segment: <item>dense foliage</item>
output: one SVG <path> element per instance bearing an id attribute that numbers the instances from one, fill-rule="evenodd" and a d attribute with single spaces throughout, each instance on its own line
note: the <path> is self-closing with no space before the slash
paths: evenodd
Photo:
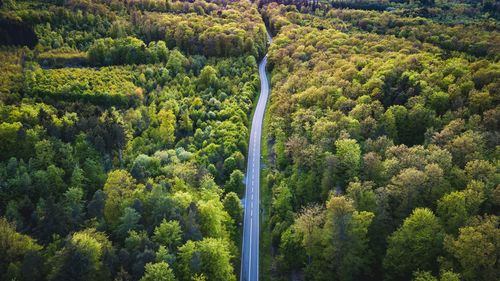
<path id="1" fill-rule="evenodd" d="M 272 254 L 272 264 L 262 264 L 263 278 L 281 280 L 465 280 L 496 280 L 500 275 L 499 187 L 500 7 L 498 1 L 446 0 L 312 0 L 242 1 L 222 0 L 68 0 L 7 0 L 0 4 L 0 56 L 0 280 L 183 280 L 234 280 L 238 278 L 246 154 L 252 105 L 260 86 L 256 63 L 267 51 L 265 22 L 275 36 L 268 57 L 273 85 L 266 127 L 265 193 L 271 193 L 270 206 L 262 206 L 263 214 L 270 213 L 269 226 L 262 233 L 271 237 L 272 248 L 260 252 Z"/>
<path id="2" fill-rule="evenodd" d="M 426 14 L 410 5 L 401 4 L 401 9 L 390 11 L 377 11 L 338 9 L 304 4 L 298 1 L 289 1 L 297 6 L 263 2 L 262 12 L 275 36 L 269 52 L 269 59 L 272 69 L 272 90 L 267 142 L 271 169 L 266 179 L 272 195 L 270 224 L 275 265 L 271 271 L 277 280 L 302 277 L 308 280 L 487 280 L 499 278 L 499 240 L 498 219 L 500 174 L 498 169 L 500 73 L 499 55 L 500 35 L 498 21 L 478 13 L 464 15 L 472 10 L 454 10 L 457 18 L 469 18 L 464 24 L 441 15 L 438 4 Z"/>
<path id="3" fill-rule="evenodd" d="M 3 47 L 0 52 L 2 76 L 0 80 L 0 269 L 0 280 L 236 280 L 239 265 L 244 167 L 248 136 L 249 117 L 259 84 L 256 60 L 266 51 L 265 28 L 255 5 L 245 2 L 197 2 L 76 0 L 72 1 L 8 1 L 0 10 L 1 17 L 14 18 L 25 28 L 32 28 L 39 40 L 33 49 L 19 46 Z M 178 29 L 178 18 L 184 18 L 191 31 L 173 34 Z M 154 19 L 155 26 L 145 23 Z"/>

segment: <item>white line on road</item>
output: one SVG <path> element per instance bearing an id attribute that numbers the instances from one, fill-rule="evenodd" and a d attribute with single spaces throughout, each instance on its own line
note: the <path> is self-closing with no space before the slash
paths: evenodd
<path id="1" fill-rule="evenodd" d="M 245 196 L 245 214 L 246 212 L 243 239 L 241 281 L 252 281 L 258 280 L 259 276 L 259 216 L 260 210 L 256 209 L 257 213 L 255 219 L 253 216 L 253 208 L 259 208 L 259 192 L 258 188 L 259 183 L 260 161 L 261 158 L 260 153 L 261 140 L 262 120 L 265 110 L 266 101 L 269 94 L 269 86 L 265 72 L 267 55 L 259 65 L 259 74 L 261 82 L 261 91 L 254 114 L 252 122 L 252 128 L 250 134 L 250 143 L 248 147 L 248 156 L 247 169 L 248 173 L 245 181 L 246 185 Z M 257 229 L 255 238 L 253 235 L 253 225 L 255 222 Z M 256 252 L 253 253 L 252 245 L 256 244 Z M 254 202 L 254 187 L 256 187 L 256 198 Z M 256 263 L 253 263 L 253 254 L 256 255 Z M 250 209 L 250 214 L 247 213 L 248 209 Z M 250 278 L 255 275 L 254 280 Z M 254 169 L 257 164 L 257 171 Z M 246 241 L 247 237 L 251 241 Z M 250 171 L 250 162 L 252 166 Z M 249 229 L 247 224 L 250 224 Z M 248 229 L 251 232 L 248 234 Z M 245 258 L 249 259 L 246 262 Z M 252 268 L 253 265 L 257 268 Z"/>
<path id="2" fill-rule="evenodd" d="M 252 232 L 253 234 L 252 227 L 253 225 L 250 220 L 250 234 L 249 251 L 249 259 L 248 276 L 248 281 L 250 281 L 251 273 L 251 264 L 252 248 Z"/>

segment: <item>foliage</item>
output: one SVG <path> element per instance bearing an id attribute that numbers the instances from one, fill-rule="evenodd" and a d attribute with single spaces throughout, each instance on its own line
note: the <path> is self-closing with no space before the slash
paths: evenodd
<path id="1" fill-rule="evenodd" d="M 144 281 L 172 281 L 176 280 L 174 274 L 172 270 L 166 262 L 160 262 L 158 263 L 150 263 L 146 264 L 145 269 L 146 270 L 145 275 L 139 280 Z"/>
<path id="2" fill-rule="evenodd" d="M 500 111 L 498 105 L 500 84 L 498 6 L 494 1 L 350 1 L 257 1 L 112 1 L 104 0 L 40 1 L 4 1 L 0 13 L 7 41 L 27 46 L 4 46 L 0 52 L 0 229 L 1 243 L 0 280 L 235 280 L 239 263 L 237 249 L 242 218 L 240 198 L 244 192 L 244 175 L 252 105 L 260 86 L 256 63 L 267 51 L 266 24 L 275 36 L 268 56 L 272 82 L 267 141 L 269 154 L 270 230 L 274 256 L 273 279 L 304 278 L 308 280 L 493 280 L 498 274 L 498 213 L 499 200 L 498 149 Z"/>
<path id="3" fill-rule="evenodd" d="M 443 233 L 442 228 L 437 218 L 429 209 L 415 209 L 411 215 L 404 221 L 403 225 L 388 238 L 388 247 L 386 256 L 384 260 L 384 267 L 387 273 L 387 277 L 392 280 L 409 279 L 412 273 L 417 270 L 435 270 L 437 256 L 442 252 Z"/>
<path id="4" fill-rule="evenodd" d="M 273 201 L 269 211 L 277 280 L 301 274 L 308 280 L 412 280 L 467 279 L 486 280 L 492 277 L 478 276 L 473 265 L 462 266 L 442 242 L 445 235 L 456 238 L 461 229 L 469 225 L 479 216 L 496 214 L 498 202 L 494 194 L 498 183 L 498 127 L 490 127 L 499 110 L 497 101 L 499 80 L 498 49 L 498 19 L 481 4 L 469 1 L 278 1 L 259 2 L 265 21 L 274 35 L 268 57 L 272 80 L 267 140 Z M 324 227 L 334 232 L 326 234 L 317 230 L 328 224 L 335 224 L 336 216 L 326 219 L 316 207 L 332 201 L 331 196 L 345 198 L 349 203 L 334 202 L 350 212 L 367 213 L 363 221 L 369 226 L 365 236 L 347 235 L 340 242 L 335 239 L 335 226 Z M 341 246 L 351 238 L 363 254 L 346 251 Z"/>
<path id="5" fill-rule="evenodd" d="M 121 1 L 11 1 L 0 8 L 1 18 L 16 19 L 20 42 L 29 41 L 21 31 L 31 29 L 39 40 L 25 43 L 33 48 L 14 46 L 2 47 L 0 68 L 4 71 L 0 88 L 0 215 L 16 225 L 15 229 L 35 245 L 32 250 L 16 250 L 20 254 L 1 262 L 2 280 L 132 280 L 165 278 L 187 280 L 222 276 L 220 280 L 235 280 L 238 251 L 236 245 L 241 228 L 242 212 L 238 195 L 242 195 L 249 120 L 258 87 L 257 60 L 267 49 L 265 28 L 255 4 L 245 2 L 219 2 Z M 214 238 L 213 246 L 200 245 L 207 254 L 203 272 L 181 274 L 179 249 L 193 241 L 207 241 Z M 201 34 L 181 33 L 180 25 L 199 30 Z M 220 272 L 217 265 L 210 262 L 219 256 L 224 267 Z M 153 23 L 147 21 L 154 18 L 163 19 Z M 17 245 L 11 238 L 6 245 Z M 185 19 L 184 23 L 174 23 L 179 18 Z"/>
<path id="6" fill-rule="evenodd" d="M 179 249 L 179 264 L 181 280 L 192 280 L 197 277 L 203 276 L 208 280 L 225 280 L 232 281 L 236 280 L 230 261 L 232 257 L 229 251 L 227 242 L 220 239 L 206 238 L 200 241 L 189 241 Z"/>
<path id="7" fill-rule="evenodd" d="M 5 218 L 0 218 L 0 251 L 1 255 L 0 262 L 0 279 L 8 278 L 8 273 L 13 274 L 13 272 L 8 272 L 13 267 L 19 269 L 23 263 L 28 261 L 29 254 L 40 251 L 43 248 L 32 239 L 30 237 L 17 232 L 14 226 L 8 222 Z M 36 268 L 32 269 L 36 271 Z"/>

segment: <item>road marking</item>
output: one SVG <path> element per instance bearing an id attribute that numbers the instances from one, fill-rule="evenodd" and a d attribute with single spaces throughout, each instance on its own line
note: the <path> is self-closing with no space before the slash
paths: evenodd
<path id="1" fill-rule="evenodd" d="M 265 71 L 267 59 L 267 54 L 259 65 L 259 75 L 261 82 L 261 89 L 260 94 L 252 122 L 252 128 L 249 141 L 254 143 L 249 145 L 247 168 L 248 172 L 247 176 L 245 180 L 246 186 L 245 195 L 246 197 L 245 214 L 250 207 L 250 212 L 249 217 L 245 215 L 245 225 L 248 231 L 248 223 L 250 223 L 250 235 L 247 236 L 243 235 L 244 245 L 245 247 L 246 238 L 251 240 L 247 242 L 246 246 L 249 246 L 248 258 L 247 281 L 252 281 L 251 276 L 255 276 L 258 280 L 259 272 L 259 263 L 255 264 L 256 268 L 256 272 L 252 270 L 252 245 L 257 244 L 256 250 L 257 262 L 259 257 L 259 236 L 257 232 L 256 241 L 253 241 L 253 207 L 259 208 L 258 197 L 254 202 L 254 193 L 255 180 L 257 180 L 257 187 L 259 186 L 260 156 L 260 133 L 262 129 L 262 119 L 265 112 L 265 107 L 268 95 L 269 95 L 269 86 Z M 241 277 L 240 281 L 245 281 L 244 274 L 244 257 L 242 257 L 242 264 Z M 259 213 L 259 209 L 257 211 L 256 223 L 258 228 Z M 252 162 L 252 169 L 250 174 L 250 162 Z M 256 163 L 258 167 L 256 175 L 255 167 Z M 258 188 L 255 192 L 259 193 Z M 259 157 L 256 161 L 255 157 Z M 251 200 L 249 200 L 251 195 Z"/>
<path id="2" fill-rule="evenodd" d="M 250 281 L 251 273 L 251 267 L 252 245 L 252 236 L 253 230 L 252 232 L 253 225 L 250 220 L 250 236 L 249 249 L 250 247 L 249 255 L 249 259 L 248 276 L 248 281 Z"/>

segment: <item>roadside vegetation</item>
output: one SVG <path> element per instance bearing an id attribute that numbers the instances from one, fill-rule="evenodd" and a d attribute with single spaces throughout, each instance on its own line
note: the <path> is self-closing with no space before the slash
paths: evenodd
<path id="1" fill-rule="evenodd" d="M 359 6 L 370 1 L 332 1 L 355 9 L 340 9 L 330 2 L 260 2 L 262 14 L 275 36 L 269 52 L 269 63 L 272 70 L 272 88 L 267 141 L 273 145 L 268 153 L 276 158 L 266 181 L 273 185 L 270 221 L 276 280 L 490 280 L 498 277 L 499 217 L 498 131 L 500 84 L 499 45 L 500 35 L 495 11 L 464 1 L 407 4 L 386 2 L 392 9 L 370 9 Z M 468 19 L 460 23 L 456 19 Z"/>
<path id="2" fill-rule="evenodd" d="M 3 46 L 0 51 L 2 75 L 0 89 L 0 222 L 0 280 L 236 280 L 240 264 L 243 182 L 246 160 L 249 120 L 259 85 L 257 62 L 265 52 L 265 27 L 256 6 L 246 1 L 232 2 L 129 1 L 71 1 L 5 1 L 0 10 L 1 18 L 17 23 L 18 28 L 34 31 L 37 40 L 23 46 Z M 13 36 L 7 31 L 2 36 Z"/>
<path id="3" fill-rule="evenodd" d="M 500 4 L 493 0 L 396 0 L 252 1 L 242 0 L 68 0 L 5 0 L 0 5 L 0 280 L 237 281 L 240 266 L 242 203 L 250 120 L 260 83 L 256 64 L 267 52 L 272 89 L 264 126 L 262 187 L 261 277 L 265 280 L 349 281 L 354 280 L 476 281 L 497 280 L 500 275 L 499 186 Z M 273 42 L 267 51 L 266 24 L 273 35 Z"/>

